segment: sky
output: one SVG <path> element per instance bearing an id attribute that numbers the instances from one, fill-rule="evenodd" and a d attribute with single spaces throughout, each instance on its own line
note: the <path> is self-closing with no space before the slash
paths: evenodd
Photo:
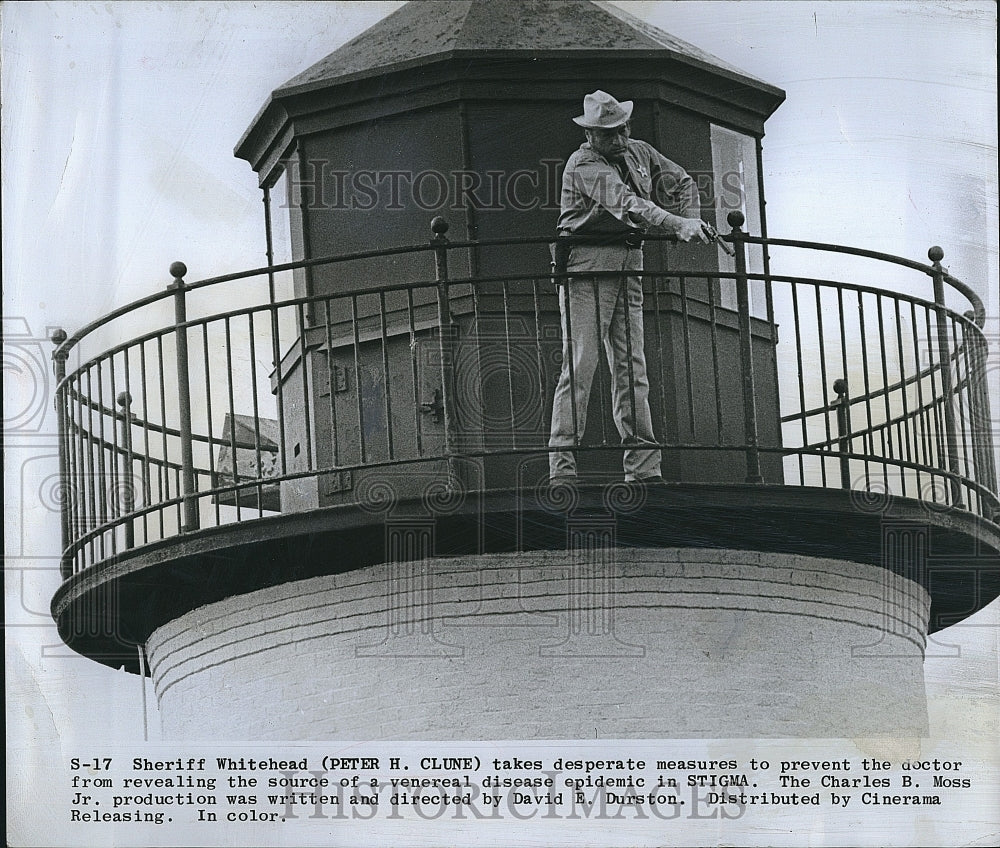
<path id="1" fill-rule="evenodd" d="M 231 151 L 271 91 L 397 7 L 399 3 L 5 2 L 0 8 L 2 39 L 3 252 L 8 748 L 22 774 L 51 775 L 39 752 L 98 739 L 143 740 L 141 681 L 71 655 L 61 647 L 45 612 L 57 582 L 58 518 L 53 505 L 54 432 L 45 337 L 56 327 L 72 329 L 169 283 L 168 264 L 182 258 L 194 279 L 264 264 L 263 212 L 255 174 Z M 764 174 L 769 232 L 773 236 L 849 244 L 922 260 L 931 244 L 944 247 L 946 267 L 977 290 L 987 305 L 989 337 L 999 338 L 995 5 L 983 2 L 720 2 L 621 2 L 624 9 L 785 90 L 788 98 L 766 125 Z M 995 746 L 997 703 L 996 603 L 943 640 L 961 646 L 960 658 L 945 650 L 925 663 L 933 732 L 942 739 L 961 738 Z M 147 703 L 149 738 L 159 733 L 154 703 Z"/>

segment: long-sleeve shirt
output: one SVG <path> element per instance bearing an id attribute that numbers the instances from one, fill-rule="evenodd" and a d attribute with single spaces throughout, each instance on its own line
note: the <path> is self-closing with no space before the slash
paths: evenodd
<path id="1" fill-rule="evenodd" d="M 563 175 L 560 214 L 557 227 L 561 232 L 582 234 L 623 232 L 630 229 L 652 229 L 662 226 L 669 212 L 687 218 L 700 217 L 700 206 L 696 183 L 680 166 L 665 157 L 649 144 L 638 139 L 629 139 L 624 157 L 628 170 L 626 179 L 616 166 L 585 143 L 569 157 Z"/>

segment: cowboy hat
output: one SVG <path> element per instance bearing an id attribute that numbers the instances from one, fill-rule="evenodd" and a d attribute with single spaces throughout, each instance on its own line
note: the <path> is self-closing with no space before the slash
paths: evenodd
<path id="1" fill-rule="evenodd" d="M 584 128 L 601 129 L 613 129 L 623 125 L 629 121 L 633 108 L 633 101 L 620 102 L 602 90 L 598 90 L 584 97 L 584 114 L 572 119 L 575 123 Z"/>

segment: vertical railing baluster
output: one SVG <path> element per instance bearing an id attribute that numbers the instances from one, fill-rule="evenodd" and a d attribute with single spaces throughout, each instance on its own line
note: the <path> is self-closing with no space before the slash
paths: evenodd
<path id="1" fill-rule="evenodd" d="M 838 286 L 836 290 L 837 296 L 840 346 L 841 350 L 841 364 L 845 393 L 847 386 L 847 378 L 850 372 L 849 366 L 844 301 L 844 290 Z M 842 488 L 850 488 L 850 482 L 849 463 L 845 465 L 845 460 L 841 457 L 840 464 L 841 482 Z M 838 406 L 838 437 L 842 437 L 843 433 L 839 431 L 841 413 L 845 412 L 849 422 L 850 406 L 843 410 Z M 848 484 L 844 486 L 844 477 L 845 467 L 848 473 Z M 838 395 L 838 403 L 845 400 Z M 848 442 L 848 452 L 851 452 L 851 446 Z M 835 380 L 834 387 L 838 384 Z"/>
<path id="2" fill-rule="evenodd" d="M 257 367 L 255 341 L 254 311 L 247 312 L 250 367 L 250 380 L 253 418 L 254 422 L 254 439 L 255 461 L 258 484 L 256 488 L 257 495 L 258 517 L 262 516 L 264 511 L 264 466 L 262 456 L 257 376 Z"/>
<path id="3" fill-rule="evenodd" d="M 265 217 L 266 254 L 268 270 L 268 288 L 272 358 L 274 370 L 274 380 L 277 405 L 278 435 L 278 457 L 281 476 L 287 473 L 287 451 L 283 397 L 284 388 L 280 348 L 279 318 L 276 303 L 275 275 L 272 269 L 274 257 L 269 186 L 263 188 L 263 198 Z"/>
<path id="4" fill-rule="evenodd" d="M 73 381 L 75 401 L 76 440 L 74 440 L 76 457 L 75 466 L 77 477 L 75 484 L 77 495 L 76 523 L 72 529 L 76 544 L 76 564 L 82 568 L 86 567 L 88 552 L 88 543 L 80 543 L 80 537 L 89 530 L 89 501 L 91 488 L 88 475 L 89 451 L 89 434 L 85 422 L 85 406 L 83 390 L 83 371 L 78 370 Z"/>
<path id="5" fill-rule="evenodd" d="M 441 374 L 445 453 L 448 458 L 449 474 L 453 474 L 455 411 L 454 403 L 453 380 L 454 329 L 450 306 L 448 263 L 448 239 L 446 234 L 449 228 L 448 222 L 440 216 L 434 218 L 431 223 L 432 236 L 431 243 L 434 249 L 439 327 L 438 337 Z"/>
<path id="6" fill-rule="evenodd" d="M 135 495 L 136 491 L 135 478 L 135 457 L 133 447 L 133 440 L 132 429 L 135 423 L 136 417 L 130 408 L 126 411 L 129 424 L 127 435 L 127 442 L 123 438 L 123 446 L 127 445 L 128 459 L 126 484 L 128 488 L 130 503 L 129 511 L 135 511 Z M 123 370 L 124 392 L 128 397 L 130 407 L 133 400 L 130 355 L 131 346 L 126 346 L 123 351 Z M 134 531 L 135 523 L 134 519 L 130 519 L 129 528 L 132 534 L 131 544 L 127 547 L 133 547 L 135 543 Z"/>
<path id="7" fill-rule="evenodd" d="M 515 415 L 515 391 L 513 383 L 513 367 L 511 343 L 509 288 L 509 281 L 505 279 L 501 283 L 502 298 L 504 319 L 504 335 L 508 392 L 509 415 L 511 447 L 514 451 L 518 448 Z"/>
<path id="8" fill-rule="evenodd" d="M 163 346 L 163 334 L 159 333 L 157 337 L 157 358 L 156 369 L 158 377 L 158 382 L 160 409 L 162 460 L 158 475 L 161 503 L 170 499 L 170 456 L 167 432 L 166 393 L 165 382 L 165 360 Z M 166 518 L 165 514 L 166 506 L 159 509 L 161 538 L 165 537 Z M 178 528 L 183 524 L 182 504 L 179 500 L 176 505 Z"/>
<path id="9" fill-rule="evenodd" d="M 604 378 L 605 370 L 599 360 L 596 372 L 599 384 L 599 401 L 601 429 L 601 444 L 603 448 L 609 446 L 608 439 L 607 418 L 609 390 Z M 601 331 L 602 323 L 600 292 L 602 284 L 610 284 L 610 280 L 606 277 L 594 276 L 591 281 L 594 303 L 595 336 L 598 340 L 598 348 L 600 349 L 603 336 Z M 582 421 L 581 430 L 574 434 L 579 444 L 586 428 L 586 421 Z M 569 285 L 567 285 L 567 297 L 569 293 Z M 613 317 L 609 316 L 609 324 Z M 612 316 L 614 307 L 612 304 Z M 613 379 L 613 375 L 608 375 Z"/>
<path id="10" fill-rule="evenodd" d="M 712 280 L 708 280 L 707 291 L 709 318 L 710 344 L 712 352 L 713 386 L 715 403 L 717 436 L 716 443 L 720 447 L 725 443 L 724 418 L 721 384 L 721 373 L 719 360 L 718 323 L 715 286 Z"/>
<path id="11" fill-rule="evenodd" d="M 324 306 L 324 319 L 328 385 L 332 451 L 332 467 L 336 468 L 340 466 L 339 443 L 340 435 L 338 425 L 336 396 L 337 388 L 336 370 L 337 366 L 334 357 L 334 342 L 332 324 L 332 315 L 331 298 L 325 298 L 323 302 Z"/>
<path id="12" fill-rule="evenodd" d="M 826 357 L 826 350 L 821 289 L 819 283 L 813 285 L 815 300 L 815 306 L 817 322 L 817 342 L 819 358 L 821 397 L 825 406 L 827 396 L 827 389 L 828 383 Z M 825 431 L 825 444 L 829 446 L 832 442 L 832 434 L 829 413 L 823 415 L 823 423 Z M 827 486 L 827 460 L 823 456 L 820 460 L 821 482 L 823 487 Z"/>
<path id="13" fill-rule="evenodd" d="M 131 430 L 134 416 L 131 410 L 132 397 L 127 389 L 117 395 L 116 401 L 121 408 L 121 417 L 120 421 L 121 429 L 121 447 L 124 454 L 124 469 L 121 493 L 123 500 L 123 508 L 126 518 L 124 522 L 125 549 L 130 550 L 135 546 L 134 527 L 134 521 L 131 515 L 135 507 L 132 485 L 132 476 L 133 460 Z"/>
<path id="14" fill-rule="evenodd" d="M 534 319 L 536 366 L 536 372 L 539 394 L 539 401 L 542 403 L 547 394 L 545 388 L 546 382 L 542 349 L 542 335 L 540 293 L 540 287 L 538 278 L 532 278 L 532 288 Z"/>
<path id="15" fill-rule="evenodd" d="M 941 265 L 944 253 L 940 247 L 934 246 L 928 250 L 928 257 L 933 264 L 933 279 L 937 336 L 938 356 L 941 367 L 942 398 L 944 415 L 946 459 L 950 478 L 953 506 L 960 508 L 964 506 L 962 501 L 957 453 L 957 431 L 952 398 L 954 392 L 951 368 L 951 356 L 948 344 L 948 318 L 944 292 L 944 271 Z"/>
<path id="16" fill-rule="evenodd" d="M 56 387 L 54 399 L 58 434 L 58 455 L 60 503 L 60 537 L 61 541 L 60 556 L 60 575 L 64 581 L 72 575 L 72 565 L 63 559 L 70 544 L 70 513 L 72 508 L 71 487 L 69 480 L 69 458 L 68 453 L 69 435 L 66 412 L 66 388 L 64 384 L 68 351 L 61 347 L 68 337 L 64 329 L 58 328 L 51 334 L 51 341 L 56 347 L 52 355 Z"/>
<path id="17" fill-rule="evenodd" d="M 898 429 L 900 433 L 900 460 L 912 461 L 913 457 L 910 440 L 909 406 L 907 379 L 904 350 L 902 335 L 900 304 L 899 297 L 893 297 L 896 330 L 897 350 L 901 404 L 903 412 L 901 424 Z M 906 480 L 910 470 L 901 467 L 900 473 L 901 483 L 901 492 L 904 498 L 907 494 Z M 919 484 L 918 483 L 917 493 L 919 497 Z"/>
<path id="18" fill-rule="evenodd" d="M 198 529 L 199 521 L 194 473 L 188 353 L 188 337 L 186 307 L 186 286 L 183 278 L 188 270 L 183 262 L 173 262 L 169 270 L 173 280 L 168 289 L 174 292 L 177 381 L 179 425 L 181 454 L 181 492 L 183 507 L 183 516 L 181 532 L 189 532 Z"/>
<path id="19" fill-rule="evenodd" d="M 969 441 L 970 419 L 967 413 L 964 396 L 968 394 L 970 374 L 966 345 L 966 336 L 963 330 L 960 340 L 958 321 L 952 317 L 949 322 L 954 346 L 956 403 L 958 407 L 956 439 L 960 438 L 961 464 L 964 469 L 963 475 L 965 480 L 974 479 L 974 465 L 970 469 L 970 455 L 972 451 Z M 967 502 L 968 508 L 972 509 L 974 505 L 973 491 L 966 485 Z M 965 377 L 963 378 L 962 370 L 963 360 L 965 360 Z M 966 388 L 963 392 L 963 383 Z"/>
<path id="20" fill-rule="evenodd" d="M 990 401 L 986 373 L 988 361 L 988 349 L 979 327 L 975 323 L 975 312 L 966 312 L 966 318 L 971 322 L 964 333 L 969 352 L 970 408 L 970 417 L 977 482 L 993 494 L 997 494 L 997 482 L 992 440 Z M 981 512 L 989 519 L 992 515 Z"/>
<path id="21" fill-rule="evenodd" d="M 890 460 L 895 458 L 892 437 L 892 416 L 889 392 L 890 383 L 888 372 L 888 364 L 883 303 L 883 296 L 880 292 L 876 297 L 879 339 L 876 349 L 879 355 L 882 374 L 882 392 L 884 412 L 884 419 L 881 429 L 882 438 L 883 470 L 884 481 L 888 492 L 890 485 L 888 476 Z"/>
<path id="22" fill-rule="evenodd" d="M 664 355 L 661 324 L 662 320 L 661 308 L 659 299 L 661 278 L 655 276 L 653 280 L 652 293 L 658 369 L 658 387 L 660 418 L 660 425 L 659 430 L 664 441 L 671 441 L 671 436 L 668 431 L 667 424 L 668 419 L 666 407 L 664 375 Z"/>
<path id="23" fill-rule="evenodd" d="M 115 353 L 107 358 L 109 369 L 109 397 L 110 420 L 109 424 L 111 444 L 108 448 L 108 459 L 110 483 L 109 488 L 109 519 L 111 523 L 108 532 L 111 542 L 112 554 L 118 554 L 118 520 L 122 514 L 122 495 L 121 480 L 119 474 L 119 459 L 121 452 L 117 412 L 114 407 L 114 402 L 110 398 L 114 398 L 117 380 L 115 372 Z"/>
<path id="24" fill-rule="evenodd" d="M 96 402 L 98 429 L 95 445 L 97 450 L 100 512 L 98 521 L 100 526 L 106 528 L 113 514 L 112 501 L 114 494 L 114 476 L 109 469 L 109 462 L 105 460 L 108 453 L 105 422 L 106 416 L 106 409 L 104 401 L 104 389 L 103 368 L 104 360 L 98 359 L 95 364 L 97 372 L 97 398 Z M 109 534 L 107 529 L 102 529 L 99 535 L 103 560 L 107 557 L 110 549 L 111 554 L 117 553 L 114 546 L 114 535 L 112 530 L 109 543 Z M 115 429 L 115 443 L 117 440 L 117 434 Z M 118 458 L 114 457 L 116 463 Z M 106 458 L 111 459 L 111 455 Z"/>
<path id="25" fill-rule="evenodd" d="M 741 229 L 745 219 L 740 211 L 731 211 L 726 218 L 732 229 L 731 234 L 735 251 L 737 295 L 744 416 L 744 434 L 746 454 L 746 482 L 750 484 L 763 484 L 760 462 L 757 429 L 756 396 L 749 304 L 745 233 Z"/>
<path id="26" fill-rule="evenodd" d="M 66 566 L 75 574 L 83 561 L 83 549 L 76 544 L 85 525 L 85 513 L 83 465 L 84 461 L 82 436 L 83 432 L 83 418 L 81 396 L 80 373 L 76 372 L 66 383 L 63 397 L 68 418 L 69 431 L 68 436 L 68 480 L 71 509 L 68 516 L 68 530 L 70 543 L 73 547 L 73 554 Z"/>
<path id="27" fill-rule="evenodd" d="M 938 368 L 935 362 L 935 345 L 931 342 L 935 335 L 931 323 L 931 309 L 925 308 L 924 313 L 928 358 L 928 371 L 930 379 L 930 398 L 929 411 L 933 425 L 930 441 L 931 443 L 932 467 L 942 469 L 945 462 L 944 456 L 943 437 L 944 428 L 941 415 L 940 398 L 938 392 L 936 374 Z M 947 490 L 944 494 L 944 503 L 948 501 Z M 938 475 L 932 475 L 932 481 L 936 479 Z"/>
<path id="28" fill-rule="evenodd" d="M 851 430 L 848 390 L 848 384 L 846 379 L 842 378 L 834 382 L 833 389 L 837 396 L 836 405 L 837 424 L 841 487 L 848 491 L 851 487 L 851 480 L 849 455 L 852 449 L 850 436 Z"/>
<path id="29" fill-rule="evenodd" d="M 391 385 L 388 348 L 388 335 L 385 291 L 379 291 L 381 347 L 384 393 L 384 405 L 387 440 L 387 457 L 390 462 L 395 460 L 392 418 Z"/>
<path id="30" fill-rule="evenodd" d="M 142 341 L 139 346 L 141 379 L 140 383 L 142 416 L 143 444 L 142 466 L 143 470 L 143 496 L 144 504 L 148 507 L 153 503 L 150 463 L 151 454 L 149 432 L 149 409 L 147 371 L 146 342 Z M 143 518 L 143 531 L 144 541 L 149 541 L 149 521 L 153 518 L 148 511 L 144 511 Z M 162 516 L 162 512 L 158 513 Z"/>
<path id="31" fill-rule="evenodd" d="M 223 323 L 226 354 L 227 388 L 230 425 L 229 435 L 233 464 L 232 490 L 235 504 L 237 522 L 242 521 L 242 511 L 241 502 L 243 489 L 241 485 L 238 464 L 238 457 L 236 433 L 237 427 L 233 378 L 232 337 L 230 319 L 227 315 Z M 308 407 L 304 411 L 308 423 Z"/>
<path id="32" fill-rule="evenodd" d="M 862 365 L 863 388 L 865 399 L 866 431 L 868 435 L 868 447 L 863 446 L 863 452 L 867 455 L 874 455 L 873 423 L 871 403 L 871 386 L 867 340 L 867 333 L 863 294 L 859 289 L 857 297 Z M 865 459 L 864 463 L 865 481 L 865 490 L 870 489 L 870 473 L 869 460 Z"/>
<path id="33" fill-rule="evenodd" d="M 360 350 L 360 336 L 358 298 L 357 293 L 351 296 L 351 320 L 353 335 L 353 357 L 355 373 L 356 407 L 359 438 L 359 457 L 361 465 L 365 465 L 367 461 L 367 449 L 366 444 L 362 390 L 363 386 Z"/>
<path id="34" fill-rule="evenodd" d="M 415 322 L 415 310 L 413 292 L 413 287 L 407 287 L 407 309 L 412 389 L 412 405 L 414 417 L 414 428 L 416 453 L 418 457 L 423 456 L 421 410 L 419 376 L 419 369 L 417 351 L 417 340 Z M 334 446 L 336 452 L 336 441 Z"/>
<path id="35" fill-rule="evenodd" d="M 487 434 L 487 428 L 484 404 L 486 400 L 483 396 L 483 369 L 482 298 L 477 279 L 470 286 L 473 310 L 472 322 L 473 332 L 473 345 L 475 360 L 474 368 L 479 387 L 480 403 L 475 415 L 478 419 L 479 425 L 476 437 L 480 449 L 485 451 L 492 446 Z M 471 429 L 468 434 L 469 440 L 473 440 Z"/>
<path id="36" fill-rule="evenodd" d="M 693 383 L 693 372 L 690 333 L 690 321 L 687 290 L 687 277 L 682 275 L 678 278 L 681 309 L 682 335 L 685 363 L 685 375 L 686 393 L 688 406 L 689 434 L 692 442 L 698 442 L 696 431 L 697 427 Z"/>
<path id="37" fill-rule="evenodd" d="M 302 401 L 302 411 L 301 418 L 304 428 L 304 436 L 307 470 L 314 470 L 313 458 L 312 415 L 310 405 L 310 390 L 309 369 L 310 356 L 306 336 L 306 319 L 305 306 L 301 302 L 296 305 L 296 316 L 299 341 Z M 226 328 L 228 345 L 229 324 L 227 320 Z M 230 376 L 230 386 L 232 381 Z"/>
<path id="38" fill-rule="evenodd" d="M 174 469 L 174 483 L 175 491 L 181 491 L 183 483 L 182 484 L 181 473 L 182 470 L 179 466 Z M 179 519 L 183 519 L 183 501 L 178 503 Z"/>
<path id="39" fill-rule="evenodd" d="M 267 275 L 268 281 L 269 301 L 272 305 L 275 301 L 275 277 L 272 268 L 274 264 L 273 238 L 272 221 L 270 201 L 270 186 L 265 184 L 262 188 L 262 198 L 264 209 L 265 241 L 265 254 L 268 271 Z"/>
<path id="40" fill-rule="evenodd" d="M 208 464 L 212 488 L 222 485 L 222 468 L 216 473 L 214 454 L 215 442 L 214 435 L 211 384 L 211 358 L 208 339 L 209 331 L 209 321 L 202 324 L 203 357 L 205 380 L 206 431 L 208 440 Z M 221 503 L 222 494 L 221 490 L 214 497 L 215 526 L 221 525 Z M 234 454 L 233 459 L 235 469 L 236 458 Z M 220 439 L 220 445 L 224 443 Z"/>
<path id="41" fill-rule="evenodd" d="M 914 423 L 914 449 L 918 466 L 926 466 L 930 465 L 927 451 L 926 428 L 926 411 L 924 406 L 923 375 L 921 367 L 917 328 L 918 322 L 915 303 L 910 300 L 910 316 L 912 347 L 915 375 L 917 412 Z M 920 469 L 916 473 L 919 499 L 924 499 L 923 485 Z"/>
<path id="42" fill-rule="evenodd" d="M 99 503 L 97 499 L 97 488 L 104 485 L 99 478 L 95 456 L 95 432 L 93 416 L 94 396 L 92 370 L 93 364 L 88 364 L 86 368 L 87 388 L 85 398 L 87 422 L 86 426 L 87 464 L 88 498 L 87 496 L 88 507 L 86 531 L 92 534 L 99 522 Z M 98 562 L 97 551 L 98 540 L 96 535 L 91 535 L 89 543 L 91 564 Z"/>
<path id="43" fill-rule="evenodd" d="M 801 427 L 801 446 L 804 450 L 809 444 L 808 424 L 806 418 L 806 412 L 808 408 L 806 404 L 802 344 L 802 324 L 799 306 L 798 289 L 799 283 L 794 281 L 790 283 L 794 330 L 796 341 L 797 382 Z M 805 454 L 799 451 L 799 462 L 800 484 L 805 486 Z"/>

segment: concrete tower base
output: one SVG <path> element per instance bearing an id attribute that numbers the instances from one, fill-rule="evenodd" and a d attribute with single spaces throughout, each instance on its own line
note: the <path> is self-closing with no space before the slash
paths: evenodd
<path id="1" fill-rule="evenodd" d="M 147 646 L 166 737 L 189 740 L 621 738 L 920 736 L 928 732 L 922 665 L 930 598 L 921 586 L 877 567 L 836 560 L 729 550 L 617 548 L 612 550 L 505 554 L 387 564 L 251 592 L 194 610 L 153 632 Z"/>

